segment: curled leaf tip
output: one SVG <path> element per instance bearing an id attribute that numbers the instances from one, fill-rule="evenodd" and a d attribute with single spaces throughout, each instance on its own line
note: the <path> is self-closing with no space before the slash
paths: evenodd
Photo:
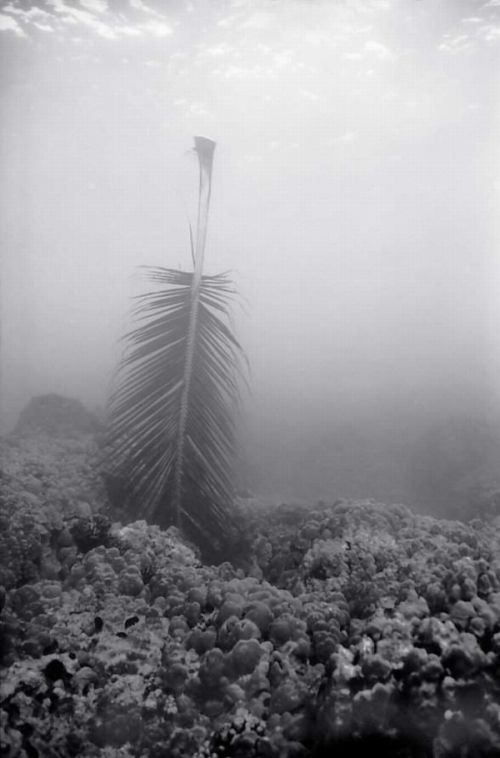
<path id="1" fill-rule="evenodd" d="M 200 162 L 203 166 L 204 164 L 211 165 L 213 158 L 213 154 L 216 146 L 216 142 L 208 138 L 201 136 L 194 136 L 195 150 L 199 157 Z"/>

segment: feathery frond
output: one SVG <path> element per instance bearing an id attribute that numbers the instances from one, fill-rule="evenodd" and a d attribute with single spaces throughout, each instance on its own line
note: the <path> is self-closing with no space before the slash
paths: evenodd
<path id="1" fill-rule="evenodd" d="M 242 349 L 228 326 L 229 306 L 235 292 L 227 273 L 205 277 L 201 272 L 205 240 L 211 171 L 198 152 L 200 160 L 200 200 L 196 245 L 191 245 L 195 269 L 192 273 L 157 267 L 147 267 L 148 276 L 155 288 L 136 297 L 133 313 L 135 320 L 134 328 L 124 337 L 125 351 L 118 373 L 118 385 L 111 398 L 109 408 L 108 461 L 112 470 L 124 480 L 139 514 L 163 524 L 176 523 L 199 543 L 213 541 L 227 533 L 231 523 L 230 514 L 233 494 L 231 477 L 235 443 L 234 416 L 239 394 L 239 382 L 243 376 Z"/>

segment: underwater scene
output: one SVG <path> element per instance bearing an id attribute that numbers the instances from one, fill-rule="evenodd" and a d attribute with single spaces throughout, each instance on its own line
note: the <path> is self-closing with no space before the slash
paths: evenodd
<path id="1" fill-rule="evenodd" d="M 500 9 L 499 0 L 64 0 L 7 0 L 0 4 L 0 247 L 0 757 L 7 758 L 493 758 L 500 756 Z"/>

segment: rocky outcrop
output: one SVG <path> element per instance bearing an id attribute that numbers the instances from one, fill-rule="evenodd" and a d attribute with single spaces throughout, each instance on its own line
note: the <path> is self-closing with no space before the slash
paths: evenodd
<path id="1" fill-rule="evenodd" d="M 56 394 L 47 394 L 32 398 L 20 415 L 12 434 L 19 436 L 38 434 L 42 433 L 51 436 L 72 436 L 76 434 L 93 434 L 99 431 L 101 425 L 97 416 L 87 410 L 81 402 L 75 399 L 69 398 Z"/>

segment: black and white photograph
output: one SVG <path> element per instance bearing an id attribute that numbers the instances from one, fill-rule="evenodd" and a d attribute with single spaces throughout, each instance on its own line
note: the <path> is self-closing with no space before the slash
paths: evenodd
<path id="1" fill-rule="evenodd" d="M 12 758 L 500 758 L 500 0 L 0 0 L 0 757 Z"/>

